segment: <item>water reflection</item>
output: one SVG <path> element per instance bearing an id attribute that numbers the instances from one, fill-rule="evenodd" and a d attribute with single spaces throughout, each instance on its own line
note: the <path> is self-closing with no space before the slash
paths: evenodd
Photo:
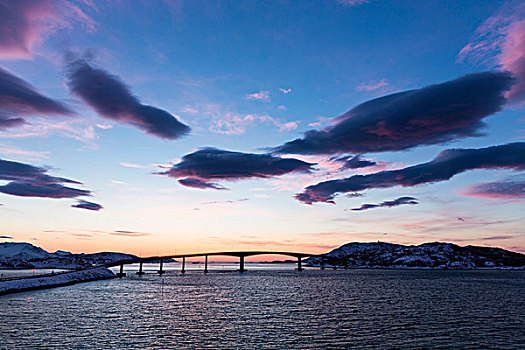
<path id="1" fill-rule="evenodd" d="M 61 288 L 0 297 L 2 347 L 28 349 L 41 347 L 123 349 L 211 348 L 216 349 L 251 348 L 265 349 L 372 348 L 518 348 L 525 342 L 523 316 L 525 312 L 523 293 L 525 285 L 525 272 L 471 271 L 308 270 L 297 273 L 291 266 L 268 269 L 254 269 L 243 274 L 235 272 L 211 272 L 207 274 L 193 269 L 181 275 L 176 267 L 163 276 L 151 274 L 77 285 Z M 28 295 L 34 297 L 28 308 Z"/>

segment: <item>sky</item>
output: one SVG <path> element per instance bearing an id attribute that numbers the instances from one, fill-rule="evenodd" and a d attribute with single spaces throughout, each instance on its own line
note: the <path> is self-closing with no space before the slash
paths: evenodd
<path id="1" fill-rule="evenodd" d="M 142 256 L 228 250 L 272 250 L 322 253 L 348 242 L 380 241 L 405 244 L 439 241 L 467 245 L 495 246 L 525 253 L 525 5 L 519 1 L 424 1 L 352 0 L 297 1 L 190 1 L 0 0 L 0 242 L 30 242 L 45 249 L 78 252 L 119 251 Z"/>

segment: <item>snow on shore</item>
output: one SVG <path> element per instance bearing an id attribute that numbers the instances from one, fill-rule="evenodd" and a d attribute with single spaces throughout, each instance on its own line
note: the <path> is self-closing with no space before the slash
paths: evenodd
<path id="1" fill-rule="evenodd" d="M 4 281 L 0 281 L 0 295 L 39 289 L 49 288 L 74 284 L 84 282 L 113 278 L 116 276 L 112 271 L 105 267 L 98 267 L 89 269 L 60 274 L 52 276 L 29 278 L 17 280 Z"/>

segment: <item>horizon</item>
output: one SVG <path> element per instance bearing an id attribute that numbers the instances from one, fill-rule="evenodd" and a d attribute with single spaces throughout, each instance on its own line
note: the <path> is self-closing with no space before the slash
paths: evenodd
<path id="1" fill-rule="evenodd" d="M 137 257 L 143 258 L 168 257 L 172 259 L 180 259 L 180 255 L 189 255 L 198 254 L 198 256 L 185 257 L 188 263 L 204 263 L 201 256 L 212 254 L 208 259 L 208 263 L 238 263 L 238 261 L 231 261 L 228 255 L 218 255 L 212 256 L 220 251 L 202 251 L 200 252 L 180 252 L 159 256 L 158 255 L 146 256 L 142 255 Z M 283 254 L 278 253 L 288 252 L 310 254 L 310 252 L 302 251 L 296 251 L 268 250 L 263 253 L 252 256 L 247 256 L 245 261 L 248 263 L 260 263 L 283 262 L 290 261 L 295 264 L 295 261 L 291 258 L 285 256 L 283 259 Z M 399 245 L 407 247 L 418 247 L 422 245 L 433 244 L 451 244 L 462 248 L 475 247 L 500 248 L 498 247 L 467 245 L 461 245 L 449 242 L 430 241 L 419 244 L 405 244 L 405 245 L 381 241 L 376 241 L 372 242 L 348 242 L 322 253 L 312 253 L 311 257 L 329 253 L 342 247 L 351 244 L 382 244 Z M 52 254 L 62 252 L 76 254 L 118 253 L 127 254 L 131 253 L 122 251 L 107 251 L 85 252 L 72 252 L 60 250 L 54 251 L 45 251 Z M 257 252 L 261 250 L 234 250 L 230 251 L 225 251 L 225 253 L 247 252 Z M 0 243 L 27 244 L 43 249 L 37 245 L 27 242 L 0 242 Z M 515 253 L 523 254 L 524 253 L 506 250 Z M 149 262 L 147 263 L 158 264 L 155 262 Z M 266 258 L 259 257 L 261 254 Z M 271 254 L 275 251 L 275 255 Z"/>
<path id="2" fill-rule="evenodd" d="M 519 1 L 456 1 L 445 6 L 440 2 L 357 0 L 303 1 L 300 6 L 291 3 L 163 2 L 38 1 L 0 2 L 0 19 L 6 23 L 0 30 L 0 242 L 28 242 L 49 252 L 60 250 L 76 253 L 121 252 L 144 257 L 199 252 L 261 250 L 324 253 L 350 242 L 384 242 L 407 245 L 437 242 L 502 248 L 525 254 L 525 5 Z"/>

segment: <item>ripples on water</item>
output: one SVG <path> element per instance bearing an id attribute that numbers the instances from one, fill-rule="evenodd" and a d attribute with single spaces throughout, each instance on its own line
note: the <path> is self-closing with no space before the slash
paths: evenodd
<path id="1" fill-rule="evenodd" d="M 244 273 L 230 272 L 213 272 L 205 274 L 193 270 L 183 275 L 172 270 L 162 277 L 152 275 L 94 282 L 59 288 L 4 296 L 0 297 L 0 348 L 9 349 L 56 348 L 67 349 L 187 349 L 198 348 L 221 349 L 249 349 L 426 348 L 518 349 L 525 345 L 525 272 L 509 271 L 402 271 L 380 270 L 311 270 L 301 271 L 268 269 Z"/>

